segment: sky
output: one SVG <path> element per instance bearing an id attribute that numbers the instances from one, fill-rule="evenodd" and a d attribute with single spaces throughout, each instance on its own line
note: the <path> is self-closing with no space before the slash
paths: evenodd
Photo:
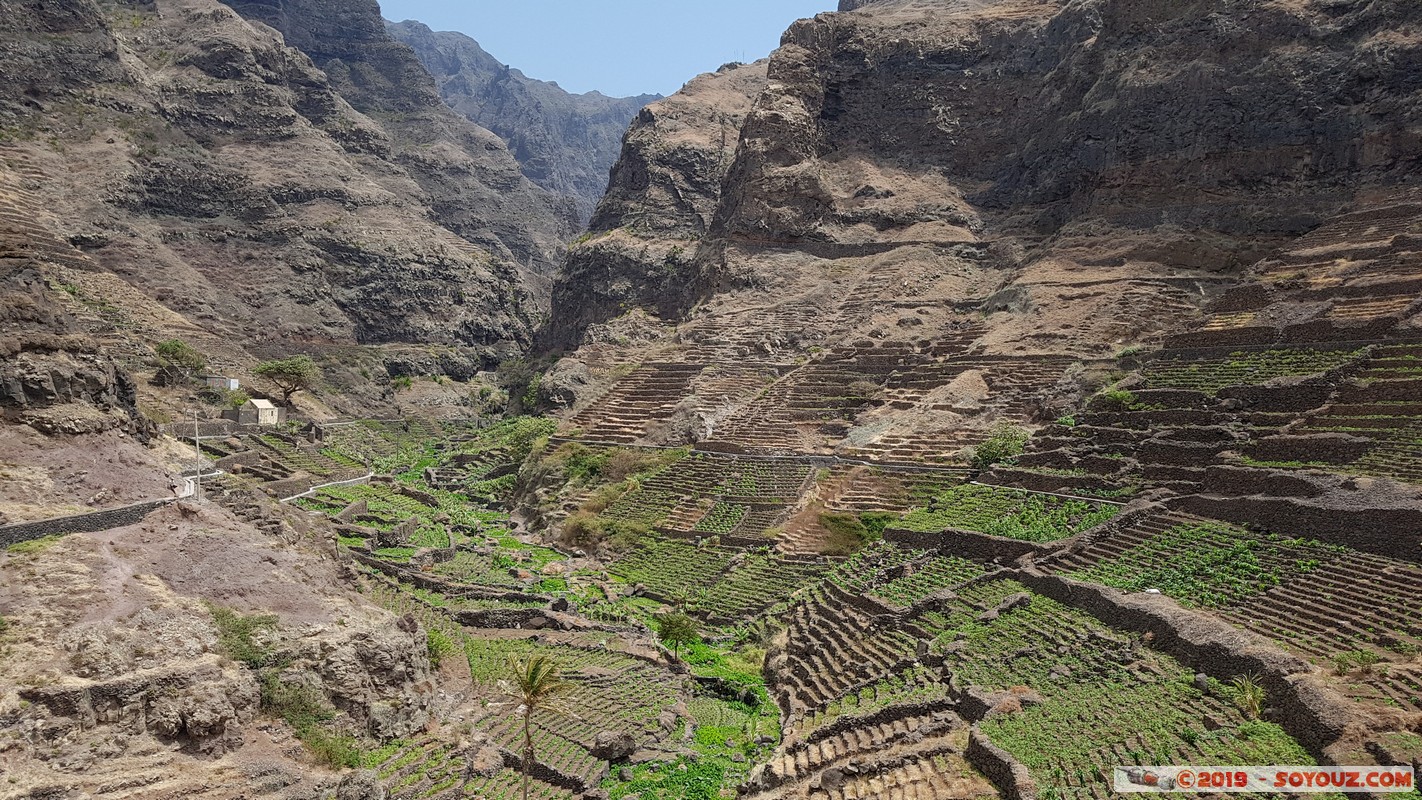
<path id="1" fill-rule="evenodd" d="M 794 20 L 837 8 L 836 0 L 562 0 L 379 0 L 385 18 L 393 21 L 418 20 L 437 30 L 452 30 L 468 34 L 497 59 L 533 78 L 556 82 L 565 90 L 579 94 L 594 90 L 613 96 L 629 96 L 647 93 L 670 95 L 690 79 L 730 61 L 750 62 L 762 58 L 778 47 L 780 36 Z"/>

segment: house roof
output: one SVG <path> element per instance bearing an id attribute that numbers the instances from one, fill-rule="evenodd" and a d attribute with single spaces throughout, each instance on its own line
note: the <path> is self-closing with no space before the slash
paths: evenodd
<path id="1" fill-rule="evenodd" d="M 248 401 L 249 405 L 259 409 L 274 409 L 276 408 L 271 401 L 263 399 L 253 399 Z"/>

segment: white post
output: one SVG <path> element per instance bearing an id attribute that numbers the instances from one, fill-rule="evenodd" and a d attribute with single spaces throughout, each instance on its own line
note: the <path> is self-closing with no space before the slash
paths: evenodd
<path id="1" fill-rule="evenodd" d="M 196 408 L 193 409 L 194 421 L 194 441 L 197 452 L 197 468 L 195 490 L 196 502 L 201 504 L 203 500 L 202 485 L 203 459 L 201 448 L 198 412 Z"/>

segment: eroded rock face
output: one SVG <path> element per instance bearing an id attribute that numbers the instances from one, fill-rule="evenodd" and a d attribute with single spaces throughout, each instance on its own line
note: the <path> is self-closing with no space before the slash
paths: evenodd
<path id="1" fill-rule="evenodd" d="M 282 649 L 282 656 L 291 660 L 281 672 L 280 680 L 287 684 L 316 686 L 341 710 L 379 739 L 386 740 L 407 736 L 420 730 L 430 721 L 429 703 L 432 690 L 424 630 L 408 618 L 399 625 L 343 632 L 330 631 L 292 643 Z"/>
<path id="2" fill-rule="evenodd" d="M 419 22 L 410 20 L 386 25 L 393 38 L 410 46 L 435 79 L 442 97 L 453 110 L 504 138 L 527 178 L 549 191 L 575 199 L 581 222 L 586 222 L 607 188 L 608 172 L 618 158 L 624 131 L 641 107 L 662 97 L 650 94 L 623 98 L 608 97 L 596 92 L 574 96 L 556 84 L 532 79 L 498 61 L 469 37 L 457 32 L 435 32 Z"/>
<path id="3" fill-rule="evenodd" d="M 769 62 L 766 81 L 734 132 L 735 160 L 721 171 L 681 150 L 650 145 L 674 126 L 654 123 L 660 109 L 693 106 L 703 147 L 716 119 L 731 124 L 746 101 L 697 91 L 697 86 L 643 110 L 594 222 L 594 231 L 632 231 L 645 218 L 643 241 L 596 239 L 573 250 L 555 291 L 555 324 L 584 327 L 637 306 L 663 314 L 746 287 L 773 301 L 823 281 L 827 259 L 860 276 L 895 272 L 896 259 L 939 260 L 935 274 L 976 272 L 949 293 L 989 316 L 979 344 L 994 353 L 1096 352 L 1123 342 L 1156 340 L 1187 325 L 1196 309 L 1273 249 L 1369 197 L 1357 194 L 1416 174 L 1420 148 L 1401 130 L 1422 111 L 1408 77 L 1419 46 L 1388 34 L 1417 12 L 1404 4 L 1312 4 L 1257 0 L 1222 7 L 1164 2 L 1017 0 L 977 3 L 849 0 L 840 11 L 793 24 Z M 672 246 L 685 247 L 692 268 L 667 277 L 665 256 Z M 878 299 L 902 299 L 909 290 L 933 299 L 910 276 Z M 750 297 L 731 299 L 732 309 L 751 305 Z"/>
<path id="4" fill-rule="evenodd" d="M 9 2 L 0 4 L 6 34 L 0 57 L 8 81 L 0 91 L 0 125 L 15 133 L 0 159 L 0 185 L 20 218 L 50 212 L 61 235 L 146 295 L 218 336 L 289 352 L 293 343 L 435 343 L 466 348 L 473 359 L 490 362 L 529 344 L 535 312 L 547 303 L 550 272 L 577 224 L 571 206 L 525 180 L 502 139 L 449 111 L 411 50 L 388 37 L 374 2 L 168 2 L 104 8 L 83 0 L 60 12 Z M 6 244 L 34 235 L 30 226 L 0 232 Z M 51 248 L 41 254 L 79 265 L 76 257 Z"/>
<path id="5" fill-rule="evenodd" d="M 606 193 L 591 220 L 589 237 L 573 246 L 553 289 L 555 313 L 551 322 L 551 341 L 558 346 L 574 346 L 588 326 L 607 321 L 637 306 L 671 317 L 688 307 L 704 285 L 700 267 L 693 262 L 701 239 L 708 232 L 722 189 L 722 181 L 734 155 L 739 130 L 757 95 L 764 89 L 766 64 L 732 66 L 693 79 L 676 95 L 643 108 L 628 131 Z"/>
<path id="6" fill-rule="evenodd" d="M 108 355 L 100 352 L 97 343 L 87 336 L 75 332 L 75 326 L 50 289 L 34 269 L 0 265 L 0 272 L 5 273 L 6 290 L 0 294 L 0 421 L 26 423 L 44 433 L 77 435 L 119 429 L 145 440 L 153 434 L 153 425 L 136 410 L 136 387 L 131 377 Z"/>

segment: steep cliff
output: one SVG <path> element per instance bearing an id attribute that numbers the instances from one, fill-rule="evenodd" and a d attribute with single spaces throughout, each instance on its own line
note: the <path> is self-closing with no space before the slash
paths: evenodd
<path id="1" fill-rule="evenodd" d="M 103 270 L 231 348 L 275 353 L 334 344 L 435 343 L 466 348 L 488 363 L 527 344 L 534 318 L 547 303 L 547 275 L 576 224 L 571 206 L 526 181 L 501 139 L 443 107 L 433 82 L 408 48 L 388 38 L 374 3 L 233 3 L 250 21 L 214 1 L 98 5 L 80 0 L 59 7 L 6 3 L 0 8 L 5 34 L 0 54 L 7 78 L 0 96 L 7 184 L 26 192 L 14 212 L 84 251 L 43 255 L 49 262 L 84 271 Z"/>
<path id="2" fill-rule="evenodd" d="M 640 306 L 662 319 L 660 337 L 616 356 L 688 364 L 756 363 L 792 369 L 774 389 L 701 401 L 702 432 L 681 434 L 738 447 L 829 450 L 859 455 L 954 451 L 995 419 L 1046 419 L 1081 389 L 1079 359 L 1099 359 L 1190 330 L 1210 303 L 1235 286 L 1261 284 L 1224 301 L 1241 313 L 1268 307 L 1268 317 L 1314 340 L 1368 338 L 1416 329 L 1415 270 L 1393 244 L 1387 254 L 1356 246 L 1323 286 L 1260 281 L 1251 266 L 1330 220 L 1407 214 L 1395 194 L 1417 182 L 1419 40 L 1395 33 L 1418 14 L 1411 5 L 1254 1 L 1230 5 L 1038 0 L 936 3 L 881 0 L 793 24 L 768 64 L 765 88 L 753 97 L 698 96 L 697 85 L 643 112 L 592 225 L 596 238 L 572 250 L 554 292 L 555 341 L 597 361 L 611 342 L 598 326 Z M 702 161 L 696 192 L 657 191 L 657 176 L 688 174 L 682 152 L 639 145 L 673 136 L 677 120 L 658 121 L 657 108 L 690 107 L 683 117 L 737 119 L 733 160 Z M 833 424 L 823 422 L 823 404 L 850 405 Z M 1268 341 L 1283 330 L 1256 325 L 1246 339 Z M 1345 297 L 1358 313 L 1329 310 Z M 709 199 L 715 211 L 682 214 Z M 835 393 L 859 378 L 862 390 Z"/>
<path id="3" fill-rule="evenodd" d="M 635 114 L 648 103 L 662 98 L 658 94 L 614 99 L 595 92 L 578 95 L 565 92 L 557 84 L 531 79 L 485 52 L 475 40 L 458 32 L 436 32 L 420 22 L 410 20 L 386 25 L 393 38 L 412 47 L 426 69 L 434 76 L 444 102 L 460 114 L 504 138 L 528 179 L 549 191 L 574 198 L 582 222 L 586 222 L 607 187 L 608 172 L 617 159 L 623 134 Z"/>
<path id="4" fill-rule="evenodd" d="M 693 274 L 692 256 L 708 230 L 720 198 L 724 175 L 732 163 L 739 129 L 766 82 L 766 62 L 737 65 L 699 76 L 673 96 L 642 109 L 624 138 L 622 153 L 610 176 L 610 183 L 590 222 L 588 234 L 573 246 L 553 290 L 556 312 L 551 321 L 551 341 L 561 346 L 574 345 L 583 328 L 638 307 L 656 310 L 671 318 L 689 306 L 704 282 Z"/>

